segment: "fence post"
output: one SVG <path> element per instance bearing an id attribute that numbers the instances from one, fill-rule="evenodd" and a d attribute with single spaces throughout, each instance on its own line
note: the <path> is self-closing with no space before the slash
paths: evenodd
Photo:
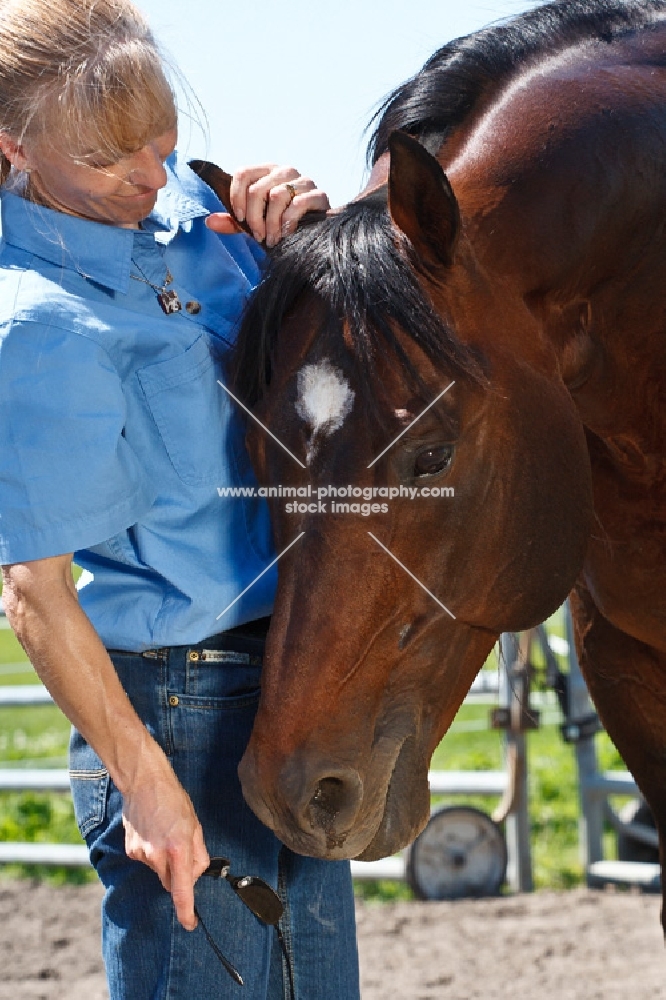
<path id="1" fill-rule="evenodd" d="M 598 775 L 598 767 L 594 734 L 574 739 L 578 776 L 580 803 L 579 836 L 581 859 L 586 872 L 590 864 L 603 859 L 603 821 L 604 799 L 590 784 Z M 569 644 L 568 662 L 569 668 L 569 678 L 568 697 L 569 717 L 566 721 L 568 727 L 575 729 L 577 723 L 591 716 L 594 710 L 580 667 L 574 643 L 573 625 L 568 603 L 565 614 L 567 640 Z"/>
<path id="2" fill-rule="evenodd" d="M 527 773 L 527 756 L 526 733 L 508 726 L 505 739 L 505 755 L 507 768 L 511 768 L 511 757 L 515 753 L 515 765 L 516 781 L 514 805 L 505 822 L 505 830 L 509 859 L 507 878 L 510 888 L 516 892 L 533 892 L 533 883 Z M 510 718 L 520 717 L 528 689 L 522 682 L 518 671 L 514 672 L 514 667 L 522 667 L 517 637 L 511 633 L 504 633 L 500 639 L 501 672 L 500 704 L 508 709 Z"/>

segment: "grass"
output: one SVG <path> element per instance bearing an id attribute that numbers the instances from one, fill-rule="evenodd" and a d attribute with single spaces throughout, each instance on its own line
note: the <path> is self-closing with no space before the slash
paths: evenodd
<path id="1" fill-rule="evenodd" d="M 567 888 L 583 883 L 583 872 L 578 843 L 578 796 L 574 749 L 562 741 L 558 728 L 560 719 L 552 693 L 543 696 L 541 728 L 527 735 L 530 811 L 532 831 L 532 857 L 535 888 Z M 0 708 L 0 767 L 65 767 L 70 724 L 54 705 L 22 708 Z M 0 841 L 81 842 L 68 795 L 1 792 L 0 797 Z M 499 770 L 503 765 L 503 734 L 489 729 L 489 706 L 470 701 L 464 704 L 433 758 L 432 769 L 471 770 Z M 0 628 L 0 685 L 39 683 L 12 632 Z M 6 873 L 44 877 L 53 882 L 80 882 L 94 877 L 90 871 L 40 866 L 5 866 Z M 365 898 L 410 898 L 410 890 L 404 883 L 386 882 L 358 882 L 356 891 Z M 624 766 L 606 733 L 595 738 L 601 770 Z M 489 798 L 457 797 L 454 802 L 472 804 L 490 813 L 497 801 Z M 608 832 L 605 845 L 607 858 L 614 856 L 614 837 Z M 561 631 L 561 620 L 554 619 L 555 630 Z"/>

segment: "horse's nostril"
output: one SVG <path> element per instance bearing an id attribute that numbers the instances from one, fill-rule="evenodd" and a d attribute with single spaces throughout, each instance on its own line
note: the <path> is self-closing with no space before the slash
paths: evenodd
<path id="1" fill-rule="evenodd" d="M 340 778 L 330 777 L 321 780 L 318 784 L 315 792 L 311 800 L 311 805 L 314 809 L 333 820 L 343 808 L 346 795 L 344 783 Z"/>
<path id="2" fill-rule="evenodd" d="M 345 778 L 334 776 L 325 777 L 319 780 L 308 805 L 308 812 L 311 825 L 324 831 L 329 847 L 341 847 L 356 814 L 362 797 L 362 784 L 358 775 L 354 772 Z"/>

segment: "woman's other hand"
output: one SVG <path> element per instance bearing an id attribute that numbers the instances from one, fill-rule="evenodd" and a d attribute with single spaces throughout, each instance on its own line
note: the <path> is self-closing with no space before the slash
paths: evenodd
<path id="1" fill-rule="evenodd" d="M 205 846 L 202 829 L 189 797 L 180 784 L 165 758 L 161 760 L 149 747 L 145 761 L 140 762 L 131 790 L 124 794 L 123 822 L 125 830 L 125 846 L 128 857 L 143 862 L 155 871 L 165 889 L 171 894 L 178 919 L 185 929 L 193 930 L 197 923 L 194 911 L 193 885 L 209 865 L 209 856 Z"/>
<path id="2" fill-rule="evenodd" d="M 246 221 L 258 242 L 264 242 L 268 248 L 275 246 L 283 236 L 294 231 L 301 217 L 308 211 L 317 210 L 326 211 L 330 206 L 327 195 L 318 189 L 312 180 L 301 175 L 292 167 L 269 164 L 259 166 L 243 168 L 234 173 L 231 188 L 231 200 L 234 213 L 239 222 Z M 207 218 L 206 225 L 217 233 L 228 234 L 239 232 L 233 217 L 225 213 L 214 213 Z"/>

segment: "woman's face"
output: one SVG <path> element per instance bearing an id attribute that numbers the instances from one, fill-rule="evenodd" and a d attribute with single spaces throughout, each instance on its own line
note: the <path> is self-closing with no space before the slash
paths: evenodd
<path id="1" fill-rule="evenodd" d="M 174 128 L 155 138 L 139 150 L 114 163 L 101 163 L 92 156 L 75 159 L 50 145 L 24 144 L 26 165 L 30 172 L 30 186 L 37 198 L 51 208 L 76 216 L 125 228 L 135 228 L 140 221 L 148 216 L 154 207 L 159 189 L 165 185 L 167 180 L 164 162 L 175 148 L 178 131 Z"/>

